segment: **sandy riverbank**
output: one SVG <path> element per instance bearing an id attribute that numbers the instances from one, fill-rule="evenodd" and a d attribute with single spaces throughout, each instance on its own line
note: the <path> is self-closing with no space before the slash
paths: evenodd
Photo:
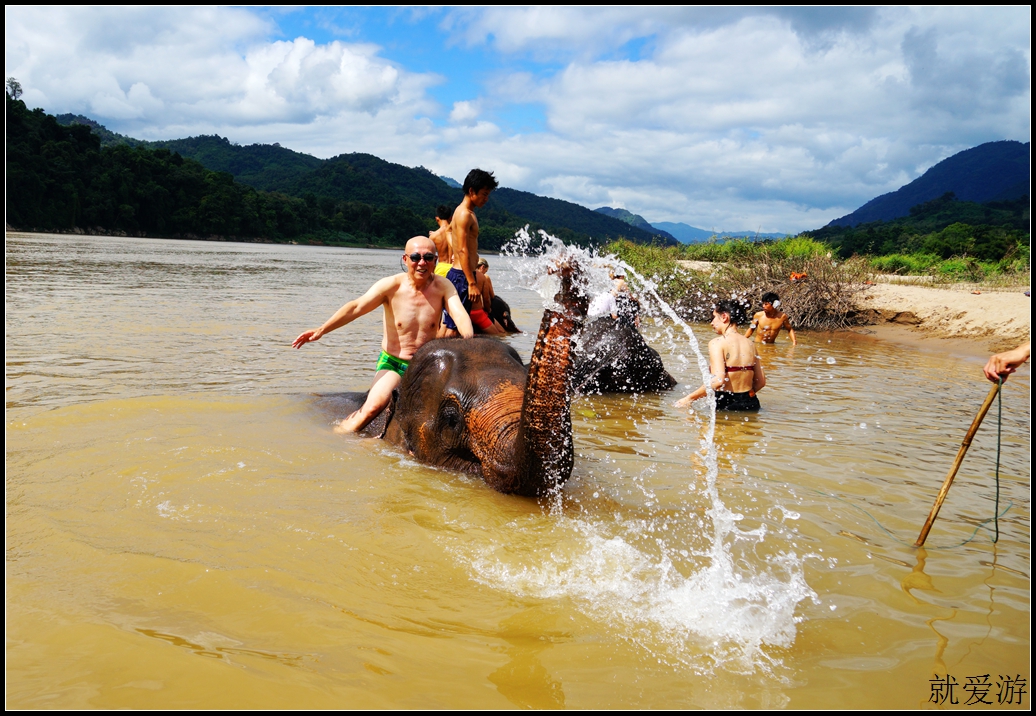
<path id="1" fill-rule="evenodd" d="M 869 286 L 857 295 L 857 305 L 866 312 L 871 323 L 879 324 L 887 322 L 908 326 L 929 336 L 940 338 L 959 338 L 981 340 L 991 350 L 1001 350 L 1029 339 L 1031 332 L 1031 298 L 1025 295 L 1022 287 L 1006 290 L 975 289 L 971 286 L 957 286 L 939 287 L 883 283 Z M 972 294 L 973 290 L 981 291 L 978 295 Z"/>

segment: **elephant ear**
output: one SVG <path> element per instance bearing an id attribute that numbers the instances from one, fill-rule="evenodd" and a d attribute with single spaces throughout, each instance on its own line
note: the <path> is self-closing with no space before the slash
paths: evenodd
<path id="1" fill-rule="evenodd" d="M 584 327 L 579 336 L 576 346 L 576 357 L 572 380 L 572 389 L 574 394 L 582 395 L 601 392 L 600 382 L 603 378 L 608 381 L 627 348 L 619 338 L 620 332 L 616 323 L 608 317 L 601 317 Z"/>
<path id="2" fill-rule="evenodd" d="M 389 404 L 383 409 L 381 413 L 363 428 L 359 431 L 359 435 L 366 437 L 383 438 L 395 413 L 395 409 L 399 395 L 398 390 L 394 390 Z"/>

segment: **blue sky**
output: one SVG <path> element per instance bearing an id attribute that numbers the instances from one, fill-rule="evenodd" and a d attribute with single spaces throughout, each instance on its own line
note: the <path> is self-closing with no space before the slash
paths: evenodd
<path id="1" fill-rule="evenodd" d="M 442 9 L 359 8 L 319 8 L 267 13 L 268 17 L 277 25 L 281 39 L 289 40 L 302 36 L 323 44 L 335 41 L 359 41 L 375 43 L 380 47 L 381 56 L 411 71 L 438 75 L 442 79 L 429 87 L 428 94 L 448 110 L 455 102 L 477 100 L 495 76 L 519 72 L 543 74 L 555 71 L 562 66 L 487 51 L 486 47 L 450 41 L 450 31 L 443 25 L 448 13 Z M 542 105 L 532 103 L 511 103 L 493 108 L 491 117 L 502 127 L 513 132 L 537 131 L 543 129 L 545 117 Z M 438 124 L 446 124 L 449 113 L 445 111 L 432 119 Z"/>
<path id="2" fill-rule="evenodd" d="M 494 170 L 504 185 L 584 204 L 624 207 L 654 221 L 676 221 L 721 230 L 797 231 L 816 227 L 908 182 L 940 159 L 984 141 L 1030 140 L 1031 8 L 639 8 L 607 7 L 409 8 L 148 8 L 7 6 L 5 10 L 5 72 L 22 82 L 26 103 L 53 112 L 83 113 L 122 133 L 151 140 L 215 133 L 240 143 L 272 142 L 323 157 L 359 151 L 460 178 L 472 165 Z"/>

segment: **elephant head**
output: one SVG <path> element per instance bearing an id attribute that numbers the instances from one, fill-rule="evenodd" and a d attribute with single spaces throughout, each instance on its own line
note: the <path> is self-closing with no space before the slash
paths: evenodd
<path id="1" fill-rule="evenodd" d="M 563 263 L 558 270 L 563 288 L 555 298 L 561 310 L 546 309 L 528 368 L 512 348 L 492 338 L 440 339 L 422 346 L 415 354 L 405 375 L 384 438 L 413 454 L 420 461 L 450 469 L 479 474 L 490 487 L 505 493 L 539 497 L 557 490 L 570 476 L 573 464 L 570 376 L 573 362 L 572 338 L 585 314 L 586 301 L 574 285 L 575 266 Z"/>
<path id="2" fill-rule="evenodd" d="M 614 393 L 638 393 L 669 390 L 678 383 L 665 368 L 658 352 L 649 346 L 635 326 L 630 322 L 603 316 L 588 324 L 578 335 L 572 379 L 572 387 L 575 394 Z"/>

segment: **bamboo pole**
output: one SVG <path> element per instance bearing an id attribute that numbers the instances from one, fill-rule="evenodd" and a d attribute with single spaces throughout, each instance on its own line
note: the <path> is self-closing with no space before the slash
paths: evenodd
<path id="1" fill-rule="evenodd" d="M 946 477 L 928 517 L 914 546 L 919 547 L 923 546 L 957 473 L 976 433 L 1001 387 L 1001 381 L 997 381 L 990 390 L 977 414 L 960 447 L 955 460 L 949 472 Z"/>

